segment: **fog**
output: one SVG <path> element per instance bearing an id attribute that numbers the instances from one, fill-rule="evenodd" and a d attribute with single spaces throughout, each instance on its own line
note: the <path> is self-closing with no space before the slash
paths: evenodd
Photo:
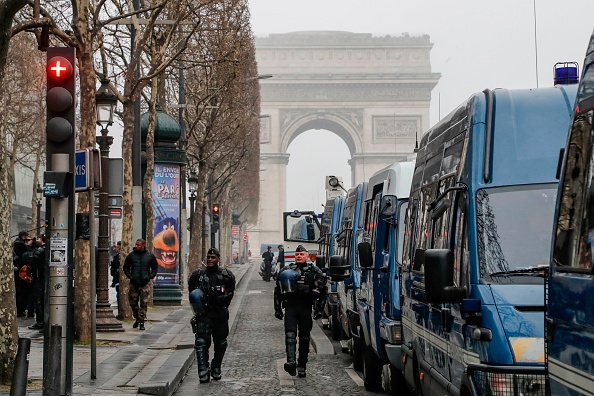
<path id="1" fill-rule="evenodd" d="M 575 61 L 582 65 L 588 41 L 594 27 L 594 0 L 566 0 L 562 2 L 549 0 L 421 0 L 417 1 L 369 0 L 365 2 L 352 0 L 249 0 L 253 33 L 258 37 L 265 37 L 272 33 L 284 33 L 298 31 L 344 31 L 360 33 L 371 33 L 375 36 L 398 35 L 406 32 L 412 35 L 428 34 L 434 46 L 431 52 L 432 72 L 441 73 L 441 80 L 432 93 L 430 120 L 431 126 L 455 108 L 473 93 L 488 88 L 526 88 L 552 86 L 553 65 L 557 62 Z M 291 156 L 287 172 L 287 209 L 311 209 L 319 211 L 324 200 L 324 176 L 331 174 L 343 176 L 346 188 L 350 187 L 349 151 L 338 137 L 327 131 L 310 131 L 296 138 L 288 149 Z M 314 152 L 315 147 L 334 147 L 330 150 Z M 304 194 L 304 182 L 308 186 Z"/>

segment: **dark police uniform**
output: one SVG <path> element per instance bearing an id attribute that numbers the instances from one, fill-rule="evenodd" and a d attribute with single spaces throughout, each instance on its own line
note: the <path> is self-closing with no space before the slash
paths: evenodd
<path id="1" fill-rule="evenodd" d="M 284 267 L 278 275 L 274 295 L 275 316 L 279 319 L 283 318 L 282 308 L 285 308 L 284 316 L 285 338 L 287 361 L 284 366 L 286 372 L 293 376 L 298 373 L 299 377 L 306 377 L 305 371 L 308 358 L 310 339 L 310 334 L 313 325 L 312 314 L 312 305 L 316 306 L 315 315 L 316 319 L 320 317 L 325 294 L 326 277 L 318 267 L 309 263 L 293 263 Z M 299 329 L 299 358 L 296 360 L 296 336 Z M 307 251 L 300 244 L 295 251 Z"/>
<path id="2" fill-rule="evenodd" d="M 193 272 L 188 281 L 188 289 L 190 293 L 196 289 L 201 289 L 201 304 L 198 310 L 193 303 L 195 315 L 191 322 L 195 336 L 195 347 L 200 383 L 209 382 L 211 375 L 214 380 L 219 380 L 221 376 L 221 365 L 227 345 L 227 337 L 229 333 L 229 328 L 228 324 L 229 314 L 228 308 L 234 295 L 235 287 L 235 278 L 231 271 L 218 266 L 199 269 Z M 214 347 L 214 356 L 209 368 L 209 350 L 211 343 L 211 336 Z M 219 255 L 218 249 L 212 248 L 207 253 Z"/>

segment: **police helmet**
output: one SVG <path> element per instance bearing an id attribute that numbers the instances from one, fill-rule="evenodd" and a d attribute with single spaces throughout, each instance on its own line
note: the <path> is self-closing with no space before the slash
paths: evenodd
<path id="1" fill-rule="evenodd" d="M 291 269 L 287 269 L 280 272 L 278 276 L 278 280 L 280 288 L 282 293 L 291 293 L 297 291 L 297 281 L 298 273 Z"/>
<path id="2" fill-rule="evenodd" d="M 204 303 L 204 294 L 202 290 L 198 288 L 193 290 L 193 291 L 189 293 L 189 300 L 195 315 L 199 315 L 203 314 L 205 310 Z"/>

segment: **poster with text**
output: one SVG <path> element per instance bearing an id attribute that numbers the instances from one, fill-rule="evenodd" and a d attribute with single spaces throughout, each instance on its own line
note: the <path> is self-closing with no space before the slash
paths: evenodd
<path id="1" fill-rule="evenodd" d="M 180 191 L 180 166 L 176 164 L 169 164 L 157 163 L 155 169 L 152 184 L 152 202 L 155 216 L 154 229 L 153 253 L 156 257 L 159 266 L 155 283 L 163 285 L 179 284 L 179 257 L 180 245 L 179 241 Z"/>

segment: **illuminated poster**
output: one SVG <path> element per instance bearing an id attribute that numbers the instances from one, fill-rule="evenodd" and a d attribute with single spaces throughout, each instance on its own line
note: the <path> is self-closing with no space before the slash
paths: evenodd
<path id="1" fill-rule="evenodd" d="M 152 184 L 152 200 L 155 217 L 154 228 L 153 252 L 157 259 L 159 266 L 155 284 L 167 285 L 168 284 L 179 284 L 179 238 L 180 194 L 180 166 L 175 164 L 156 163 Z"/>

